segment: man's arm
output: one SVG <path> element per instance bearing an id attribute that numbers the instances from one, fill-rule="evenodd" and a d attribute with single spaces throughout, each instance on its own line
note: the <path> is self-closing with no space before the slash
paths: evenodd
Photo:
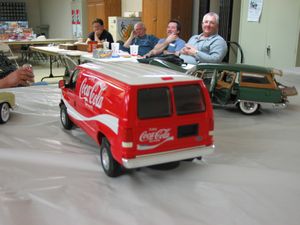
<path id="1" fill-rule="evenodd" d="M 92 32 L 88 34 L 86 42 L 87 43 L 90 41 L 92 41 L 92 37 L 90 36 L 93 36 L 93 32 Z"/>
<path id="2" fill-rule="evenodd" d="M 148 57 L 153 55 L 157 55 L 163 53 L 163 51 L 167 48 L 169 44 L 176 40 L 177 37 L 179 37 L 175 34 L 173 34 L 169 35 L 166 39 L 160 39 L 162 40 L 158 42 L 155 46 L 147 55 Z"/>
<path id="3" fill-rule="evenodd" d="M 17 71 L 12 72 L 2 79 L 0 79 L 0 88 L 6 88 L 20 86 L 18 85 L 25 86 L 29 86 L 30 84 L 30 83 L 34 82 L 34 75 L 29 71 L 26 68 L 22 68 L 22 67 L 16 70 Z"/>
<path id="4" fill-rule="evenodd" d="M 132 42 L 135 37 L 136 36 L 134 31 L 132 31 L 129 37 L 124 44 L 123 47 L 128 48 L 129 48 L 132 43 Z"/>
<path id="5" fill-rule="evenodd" d="M 225 41 L 223 39 L 219 38 L 218 38 L 211 43 L 210 47 L 210 51 L 207 53 L 206 52 L 198 51 L 195 53 L 195 57 L 197 61 L 201 62 L 216 63 L 222 62 L 223 58 L 226 56 L 227 52 L 227 45 Z"/>

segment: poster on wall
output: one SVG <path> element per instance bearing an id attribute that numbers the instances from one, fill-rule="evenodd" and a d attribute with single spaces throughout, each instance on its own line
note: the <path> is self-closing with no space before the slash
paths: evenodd
<path id="1" fill-rule="evenodd" d="M 247 21 L 250 22 L 259 22 L 260 20 L 261 15 L 263 6 L 263 0 L 249 0 L 248 9 L 248 16 Z"/>

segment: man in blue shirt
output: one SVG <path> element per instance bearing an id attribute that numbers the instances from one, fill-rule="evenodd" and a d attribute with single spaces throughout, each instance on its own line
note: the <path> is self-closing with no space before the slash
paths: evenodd
<path id="1" fill-rule="evenodd" d="M 134 29 L 128 39 L 120 49 L 124 51 L 130 52 L 129 51 L 130 45 L 137 45 L 139 46 L 138 51 L 138 55 L 143 56 L 153 49 L 154 47 L 157 43 L 159 39 L 153 35 L 147 35 L 145 25 L 141 22 L 139 22 L 134 25 Z"/>
<path id="2" fill-rule="evenodd" d="M 193 64 L 202 63 L 221 63 L 227 52 L 227 46 L 226 42 L 218 33 L 219 16 L 215 13 L 211 12 L 204 15 L 202 23 L 202 28 L 203 32 L 199 35 L 192 36 L 180 53 L 180 58 L 182 58 L 185 63 Z"/>
<path id="3" fill-rule="evenodd" d="M 149 56 L 164 54 L 164 55 L 171 54 L 179 55 L 180 50 L 185 46 L 185 41 L 180 38 L 179 37 L 181 30 L 181 25 L 179 21 L 177 20 L 170 20 L 167 27 L 167 38 L 160 39 L 158 43 L 154 48 L 154 49 L 149 52 L 146 56 L 147 57 L 151 57 Z"/>

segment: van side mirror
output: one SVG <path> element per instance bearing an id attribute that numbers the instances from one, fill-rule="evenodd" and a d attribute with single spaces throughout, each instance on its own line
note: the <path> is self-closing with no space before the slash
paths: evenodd
<path id="1" fill-rule="evenodd" d="M 59 80 L 58 87 L 61 88 L 65 87 L 65 80 Z"/>

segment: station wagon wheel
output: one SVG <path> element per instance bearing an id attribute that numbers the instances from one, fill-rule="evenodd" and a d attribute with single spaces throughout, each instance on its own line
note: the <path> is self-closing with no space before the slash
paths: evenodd
<path id="1" fill-rule="evenodd" d="M 110 145 L 106 137 L 102 138 L 102 141 L 100 149 L 100 156 L 102 167 L 107 176 L 112 177 L 116 177 L 122 174 L 123 170 L 121 166 L 113 157 L 111 153 Z"/>
<path id="2" fill-rule="evenodd" d="M 8 103 L 4 102 L 5 103 L 1 103 L 0 106 L 0 123 L 5 123 L 9 120 L 10 114 L 10 108 Z"/>
<path id="3" fill-rule="evenodd" d="M 67 113 L 67 109 L 65 105 L 63 103 L 60 107 L 60 116 L 61 122 L 64 128 L 68 130 L 70 130 L 73 126 L 73 124 L 69 117 Z"/>
<path id="4" fill-rule="evenodd" d="M 255 113 L 259 110 L 260 106 L 258 103 L 245 101 L 240 101 L 238 105 L 239 108 L 242 113 L 247 115 L 251 115 Z"/>

